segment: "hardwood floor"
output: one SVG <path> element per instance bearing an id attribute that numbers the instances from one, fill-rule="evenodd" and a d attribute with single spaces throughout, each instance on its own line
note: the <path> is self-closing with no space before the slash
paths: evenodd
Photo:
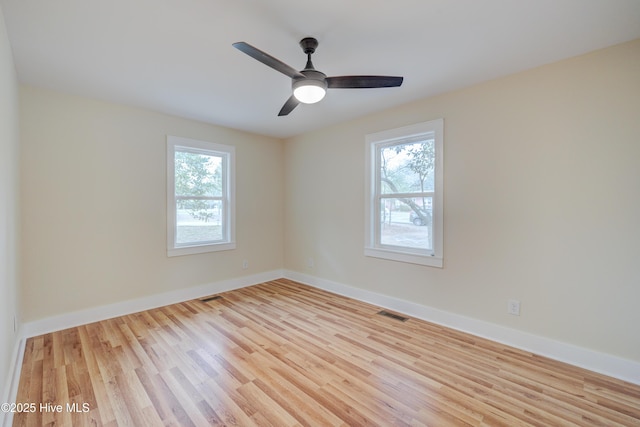
<path id="1" fill-rule="evenodd" d="M 194 300 L 31 338 L 27 341 L 17 400 L 37 410 L 14 415 L 14 426 L 62 425 L 67 426 L 198 426 L 217 425 L 264 426 L 418 426 L 481 426 L 640 425 L 640 387 L 413 318 L 403 322 L 376 314 L 380 308 L 283 279 L 221 294 L 222 298 L 205 302 Z"/>

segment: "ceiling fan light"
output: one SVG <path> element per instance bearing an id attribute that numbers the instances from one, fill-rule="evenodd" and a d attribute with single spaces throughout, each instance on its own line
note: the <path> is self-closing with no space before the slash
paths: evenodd
<path id="1" fill-rule="evenodd" d="M 296 99 L 301 103 L 310 104 L 316 103 L 323 99 L 326 93 L 326 83 L 322 81 L 307 79 L 295 82 L 293 86 L 293 93 Z"/>

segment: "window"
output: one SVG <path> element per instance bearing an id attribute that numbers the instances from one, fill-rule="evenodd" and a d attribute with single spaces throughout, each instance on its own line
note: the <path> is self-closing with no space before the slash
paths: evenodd
<path id="1" fill-rule="evenodd" d="M 366 136 L 367 160 L 367 171 L 366 230 L 365 255 L 369 256 L 442 268 L 443 262 L 442 246 L 443 242 L 443 120 L 439 119 L 427 122 L 372 134 Z"/>
<path id="2" fill-rule="evenodd" d="M 234 206 L 234 189 L 235 147 L 173 136 L 167 136 L 167 234 L 168 256 L 172 256 L 235 249 Z"/>

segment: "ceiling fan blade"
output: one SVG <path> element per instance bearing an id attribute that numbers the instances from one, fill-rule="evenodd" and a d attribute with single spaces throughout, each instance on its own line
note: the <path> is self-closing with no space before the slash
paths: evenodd
<path id="1" fill-rule="evenodd" d="M 388 76 L 337 76 L 335 77 L 327 77 L 326 80 L 328 88 L 370 88 L 393 87 L 401 86 L 404 77 Z"/>
<path id="2" fill-rule="evenodd" d="M 279 116 L 285 116 L 289 114 L 292 110 L 296 108 L 299 103 L 299 102 L 292 94 L 290 97 L 285 103 L 281 109 L 278 115 Z"/>
<path id="3" fill-rule="evenodd" d="M 296 77 L 301 78 L 305 78 L 302 74 L 293 68 L 274 57 L 244 42 L 237 42 L 232 44 L 233 46 L 246 54 L 268 66 L 292 78 Z"/>

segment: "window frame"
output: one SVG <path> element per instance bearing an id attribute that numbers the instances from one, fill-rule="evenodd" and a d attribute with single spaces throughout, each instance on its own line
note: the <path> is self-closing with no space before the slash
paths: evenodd
<path id="1" fill-rule="evenodd" d="M 443 168 L 444 122 L 443 118 L 365 135 L 366 148 L 365 175 L 366 190 L 365 205 L 365 256 L 441 268 L 444 262 L 443 251 L 443 205 L 444 173 Z M 382 194 L 379 176 L 379 154 L 381 149 L 412 142 L 428 136 L 434 139 L 435 158 L 434 163 L 434 189 L 432 201 L 432 227 L 433 249 L 432 253 L 416 248 L 382 244 L 380 234 L 380 199 L 394 197 L 400 197 L 404 194 Z"/>
<path id="2" fill-rule="evenodd" d="M 167 170 L 167 256 L 169 257 L 220 251 L 236 249 L 235 234 L 235 147 L 206 141 L 167 135 L 167 156 L 166 160 Z M 175 195 L 175 152 L 186 152 L 221 157 L 222 161 L 222 196 L 205 197 L 206 199 L 221 200 L 223 205 L 222 216 L 222 231 L 223 239 L 218 241 L 193 242 L 181 244 L 176 244 L 177 225 L 176 210 L 177 201 L 182 197 Z"/>

